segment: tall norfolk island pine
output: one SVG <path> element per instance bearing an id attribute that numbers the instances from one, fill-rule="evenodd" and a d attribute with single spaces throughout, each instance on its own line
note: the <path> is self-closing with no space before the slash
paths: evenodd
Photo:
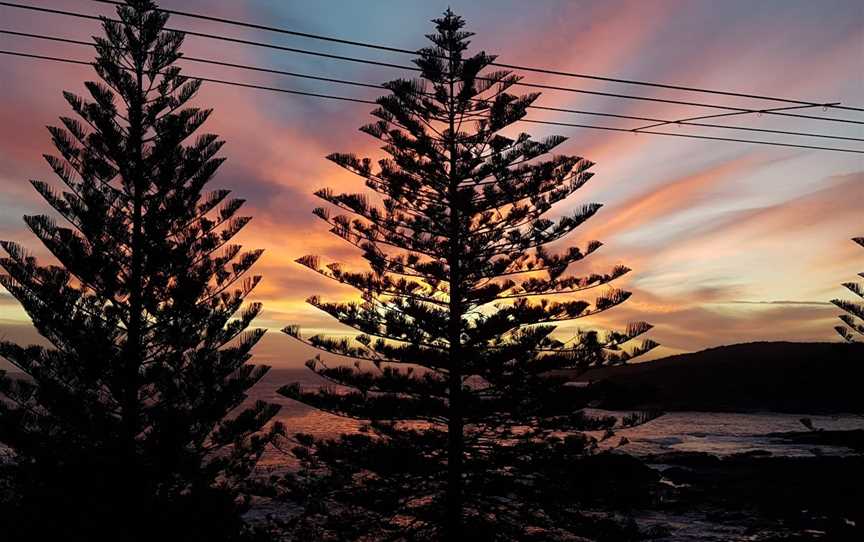
<path id="1" fill-rule="evenodd" d="M 401 519 L 390 527 L 398 532 L 413 527 L 433 538 L 440 522 L 449 539 L 456 540 L 468 520 L 473 534 L 495 514 L 496 530 L 527 528 L 543 514 L 538 503 L 511 497 L 531 483 L 518 475 L 520 464 L 536 470 L 539 454 L 531 464 L 531 445 L 541 443 L 585 448 L 587 440 L 554 438 L 553 431 L 604 427 L 609 424 L 574 413 L 584 393 L 546 374 L 555 369 L 581 369 L 622 362 L 655 346 L 651 340 L 629 350 L 622 346 L 651 327 L 639 322 L 605 338 L 587 331 L 564 343 L 551 335 L 557 324 L 602 312 L 626 300 L 629 294 L 616 288 L 600 293 L 589 303 L 573 295 L 607 284 L 629 271 L 624 267 L 582 277 L 564 276 L 569 265 L 586 257 L 601 245 L 596 241 L 555 254 L 545 246 L 566 236 L 598 211 L 599 204 L 582 205 L 556 220 L 543 217 L 555 203 L 563 201 L 590 180 L 592 163 L 577 156 L 544 156 L 564 141 L 561 136 L 534 141 L 526 133 L 507 138 L 499 133 L 521 119 L 538 94 L 516 96 L 507 92 L 520 79 L 509 72 L 487 70 L 494 57 L 483 53 L 465 57 L 469 43 L 463 20 L 449 11 L 435 22 L 437 33 L 428 36 L 435 46 L 419 51 L 420 79 L 393 81 L 384 85 L 391 93 L 377 100 L 376 121 L 361 130 L 382 141 L 389 157 L 377 163 L 348 154 L 332 154 L 328 159 L 362 177 L 382 202 L 376 205 L 365 194 L 336 194 L 325 188 L 316 195 L 350 215 L 333 215 L 323 207 L 315 210 L 337 236 L 361 249 L 372 270 L 352 273 L 337 264 L 323 265 L 312 255 L 298 261 L 330 279 L 358 288 L 362 301 L 332 304 L 313 296 L 308 302 L 360 333 L 339 340 L 320 335 L 304 338 L 296 326 L 285 328 L 288 334 L 323 351 L 355 360 L 355 366 L 328 365 L 318 357 L 307 364 L 317 374 L 349 389 L 304 390 L 298 384 L 281 389 L 282 394 L 336 414 L 374 421 L 372 435 L 346 436 L 332 442 L 301 438 L 300 456 L 354 482 L 360 472 L 368 490 L 361 498 L 333 484 L 342 501 L 382 513 L 381 527 L 394 516 Z M 444 519 L 435 519 L 438 501 L 444 504 Z M 561 301 L 535 298 L 555 295 Z"/>
<path id="2" fill-rule="evenodd" d="M 836 299 L 831 301 L 838 307 L 846 312 L 839 317 L 845 325 L 835 327 L 835 330 L 848 342 L 856 342 L 861 339 L 856 336 L 864 337 L 864 305 L 861 301 Z M 864 283 L 847 282 L 842 285 L 860 298 L 864 298 Z M 851 240 L 864 248 L 864 237 L 858 237 Z M 864 271 L 858 275 L 864 278 Z"/>
<path id="3" fill-rule="evenodd" d="M 173 520 L 208 538 L 236 526 L 235 497 L 266 445 L 282 428 L 263 429 L 279 407 L 261 402 L 229 417 L 268 368 L 249 365 L 250 351 L 264 330 L 246 330 L 262 307 L 242 303 L 261 278 L 246 276 L 262 251 L 244 252 L 231 240 L 250 219 L 237 214 L 244 201 L 229 198 L 229 190 L 204 191 L 224 159 L 217 156 L 223 142 L 210 133 L 191 138 L 211 113 L 189 105 L 201 82 L 183 78 L 177 65 L 183 36 L 163 30 L 167 19 L 150 0 L 130 0 L 116 11 L 121 22 L 103 21 L 104 36 L 95 38 L 98 56 L 94 65 L 101 82 L 86 82 L 89 98 L 64 93 L 77 118 L 61 118 L 63 126 L 49 128 L 59 155 L 45 158 L 65 186 L 62 191 L 37 180 L 31 184 L 67 222 L 59 226 L 48 216 L 27 216 L 25 222 L 61 265 L 40 266 L 21 246 L 5 241 L 0 283 L 20 302 L 50 347 L 0 343 L 0 354 L 30 377 L 0 379 L 0 441 L 13 449 L 19 476 L 24 479 L 18 503 L 24 511 L 2 529 L 56 529 L 57 539 L 135 539 L 159 533 L 175 540 L 189 540 L 182 530 L 168 530 Z"/>

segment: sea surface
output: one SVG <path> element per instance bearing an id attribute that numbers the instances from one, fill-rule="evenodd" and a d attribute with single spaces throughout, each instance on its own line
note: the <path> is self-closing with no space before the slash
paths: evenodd
<path id="1" fill-rule="evenodd" d="M 864 417 L 855 415 L 821 416 L 765 412 L 751 413 L 671 412 L 640 426 L 627 429 L 616 429 L 614 437 L 602 443 L 602 447 L 615 447 L 620 451 L 637 456 L 660 454 L 668 452 L 704 452 L 723 457 L 734 454 L 761 450 L 779 456 L 845 455 L 852 452 L 848 448 L 823 446 L 818 449 L 812 445 L 791 443 L 770 434 L 807 430 L 800 420 L 808 417 L 815 427 L 830 430 L 864 429 Z M 282 405 L 278 418 L 286 425 L 288 434 L 307 433 L 320 437 L 332 436 L 357 430 L 362 422 L 321 412 L 300 403 L 284 398 L 277 393 L 278 387 L 297 381 L 306 388 L 327 384 L 308 369 L 283 369 L 271 371 L 253 390 L 250 400 L 264 400 Z M 279 458 L 284 454 L 274 453 L 265 458 L 268 464 L 274 465 L 291 459 Z M 621 417 L 630 413 L 591 409 L 589 413 Z M 629 443 L 619 446 L 623 436 Z"/>

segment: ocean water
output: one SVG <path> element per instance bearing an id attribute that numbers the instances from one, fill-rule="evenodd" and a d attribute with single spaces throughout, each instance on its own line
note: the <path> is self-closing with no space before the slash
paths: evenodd
<path id="1" fill-rule="evenodd" d="M 817 451 L 813 445 L 792 443 L 770 434 L 807 430 L 799 419 L 806 417 L 812 420 L 814 426 L 826 430 L 841 430 L 864 429 L 864 417 L 852 415 L 828 416 L 797 415 L 766 412 L 757 413 L 671 412 L 639 427 L 616 430 L 616 437 L 611 440 L 617 443 L 617 438 L 625 437 L 631 442 L 617 449 L 638 456 L 669 452 L 706 452 L 720 457 L 756 451 L 766 451 L 776 456 L 799 457 L 817 455 L 845 455 L 851 452 L 848 448 L 822 446 Z M 610 415 L 620 415 L 625 413 L 605 412 Z"/>
<path id="2" fill-rule="evenodd" d="M 671 412 L 640 426 L 627 429 L 616 429 L 614 437 L 603 442 L 600 447 L 615 447 L 619 450 L 637 456 L 641 456 L 673 452 L 703 452 L 723 456 L 760 450 L 779 456 L 845 455 L 852 452 L 842 447 L 820 447 L 817 451 L 813 445 L 793 444 L 770 434 L 806 430 L 799 420 L 804 417 L 810 418 L 815 426 L 827 430 L 864 429 L 864 417 L 854 415 L 820 416 L 764 412 L 753 413 Z M 254 389 L 250 400 L 262 399 L 282 405 L 278 418 L 286 425 L 289 434 L 309 433 L 319 437 L 331 436 L 356 431 L 362 422 L 327 414 L 281 396 L 276 392 L 282 385 L 298 382 L 307 387 L 324 386 L 324 381 L 307 369 L 272 370 Z M 279 453 L 267 455 L 266 462 L 271 465 L 290 460 Z M 620 418 L 629 413 L 592 409 L 590 413 L 615 416 Z M 630 442 L 619 447 L 622 436 Z"/>

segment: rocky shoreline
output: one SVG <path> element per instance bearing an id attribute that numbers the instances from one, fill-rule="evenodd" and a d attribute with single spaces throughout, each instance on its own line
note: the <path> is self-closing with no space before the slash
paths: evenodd
<path id="1" fill-rule="evenodd" d="M 783 541 L 864 541 L 864 438 L 864 431 L 816 431 L 785 433 L 775 435 L 799 443 L 828 446 L 848 446 L 858 453 L 845 456 L 827 456 L 816 453 L 810 457 L 775 457 L 765 451 L 754 451 L 721 458 L 703 452 L 673 452 L 640 458 L 641 465 L 659 474 L 659 482 L 643 485 L 642 490 L 652 496 L 641 510 L 631 510 L 645 534 L 650 535 L 653 527 L 657 541 L 707 540 L 776 542 Z"/>
<path id="2" fill-rule="evenodd" d="M 864 509 L 860 506 L 864 499 L 864 456 L 790 458 L 747 454 L 721 459 L 712 456 L 691 453 L 668 457 L 649 458 L 647 464 L 662 465 L 661 474 L 668 487 L 659 493 L 658 510 L 674 516 L 699 512 L 718 527 L 738 527 L 749 540 L 861 540 L 864 536 Z"/>

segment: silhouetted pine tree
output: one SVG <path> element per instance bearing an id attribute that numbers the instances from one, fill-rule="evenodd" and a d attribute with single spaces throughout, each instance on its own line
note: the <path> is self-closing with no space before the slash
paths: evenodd
<path id="1" fill-rule="evenodd" d="M 847 313 L 839 316 L 845 325 L 835 327 L 835 330 L 848 342 L 857 342 L 862 339 L 856 335 L 864 336 L 864 303 L 856 300 L 847 300 L 835 299 L 831 302 Z M 842 285 L 855 294 L 860 298 L 864 298 L 864 283 L 847 282 Z M 851 240 L 864 248 L 864 237 L 852 238 Z M 864 271 L 858 275 L 864 278 Z"/>
<path id="2" fill-rule="evenodd" d="M 294 384 L 279 391 L 284 395 L 338 415 L 373 421 L 367 433 L 320 441 L 301 435 L 298 451 L 308 474 L 323 473 L 328 483 L 305 485 L 302 475 L 290 482 L 299 493 L 311 492 L 342 537 L 358 536 L 378 519 L 374 527 L 403 537 L 413 529 L 418 537 L 461 539 L 469 520 L 471 536 L 482 536 L 483 529 L 521 539 L 532 525 L 558 523 L 544 508 L 559 493 L 541 489 L 539 464 L 552 458 L 584 454 L 595 442 L 581 434 L 559 439 L 555 431 L 608 429 L 615 420 L 593 419 L 576 410 L 585 404 L 586 393 L 549 374 L 559 369 L 581 370 L 623 362 L 656 346 L 651 340 L 627 350 L 624 345 L 651 327 L 638 322 L 619 333 L 580 332 L 567 342 L 552 336 L 557 324 L 604 312 L 626 300 L 630 293 L 612 288 L 597 295 L 591 303 L 575 295 L 607 284 L 628 272 L 626 266 L 582 277 L 564 276 L 567 269 L 602 246 L 596 241 L 555 254 L 546 246 L 563 238 L 599 211 L 599 204 L 578 205 L 554 220 L 544 216 L 589 180 L 592 163 L 578 156 L 557 155 L 541 158 L 566 140 L 558 135 L 535 141 L 526 134 L 506 136 L 500 133 L 521 119 L 539 94 L 516 96 L 507 92 L 520 78 L 504 70 L 486 70 L 495 58 L 482 52 L 466 57 L 471 33 L 463 31 L 464 21 L 448 10 L 435 24 L 431 47 L 421 50 L 415 63 L 422 71 L 419 79 L 391 81 L 384 86 L 392 93 L 377 100 L 376 121 L 360 130 L 382 141 L 387 158 L 374 163 L 350 154 L 333 154 L 327 158 L 364 179 L 381 201 L 378 205 L 365 194 L 337 194 L 326 188 L 315 194 L 350 215 L 333 215 L 322 207 L 314 211 L 336 235 L 360 249 L 372 270 L 358 273 L 309 255 L 297 261 L 332 280 L 355 287 L 363 297 L 355 303 L 330 303 L 313 296 L 308 302 L 359 332 L 348 337 L 302 336 L 297 325 L 286 328 L 285 333 L 325 352 L 354 359 L 354 366 L 328 365 L 319 357 L 307 363 L 310 370 L 339 386 L 308 390 Z M 314 520 L 306 527 L 321 537 L 327 528 Z M 563 300 L 532 299 L 555 295 Z"/>
<path id="3" fill-rule="evenodd" d="M 13 520 L 0 527 L 22 536 L 38 533 L 50 540 L 226 539 L 242 529 L 240 492 L 266 445 L 283 430 L 279 423 L 264 429 L 279 407 L 262 401 L 238 411 L 250 388 L 269 368 L 249 365 L 250 351 L 265 331 L 247 328 L 262 308 L 258 303 L 242 305 L 261 277 L 247 275 L 262 251 L 243 252 L 232 240 L 251 218 L 238 215 L 244 200 L 229 198 L 229 190 L 204 191 L 224 159 L 217 156 L 223 142 L 210 133 L 192 137 L 212 113 L 189 105 L 201 82 L 184 78 L 177 66 L 183 35 L 163 30 L 168 16 L 148 0 L 129 0 L 117 10 L 120 22 L 103 19 L 104 36 L 95 38 L 98 55 L 94 65 L 101 82 L 86 82 L 89 97 L 63 94 L 78 118 L 61 118 L 63 127 L 49 127 L 58 155 L 44 157 L 65 186 L 61 190 L 38 180 L 31 184 L 66 221 L 62 226 L 47 216 L 25 216 L 26 224 L 60 263 L 40 266 L 19 244 L 3 242 L 0 283 L 20 302 L 49 346 L 24 346 L 0 341 L 0 355 L 26 374 L 25 378 L 0 377 L 0 441 L 14 451 L 17 493 Z"/>

